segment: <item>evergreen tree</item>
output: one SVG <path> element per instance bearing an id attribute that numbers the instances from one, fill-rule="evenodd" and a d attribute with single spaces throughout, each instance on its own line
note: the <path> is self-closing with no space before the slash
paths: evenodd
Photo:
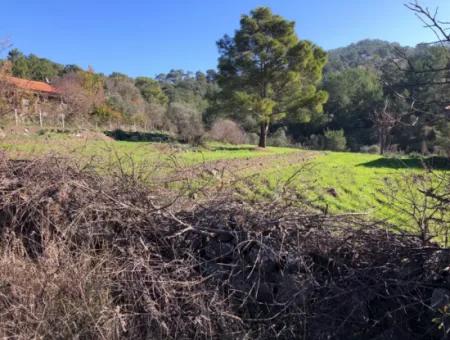
<path id="1" fill-rule="evenodd" d="M 324 51 L 310 42 L 299 40 L 294 29 L 295 23 L 273 14 L 269 8 L 257 8 L 248 15 L 244 15 L 240 22 L 240 28 L 233 37 L 225 36 L 218 43 L 220 55 L 218 80 L 222 88 L 222 94 L 239 114 L 251 116 L 259 125 L 259 147 L 265 147 L 268 130 L 270 125 L 282 119 L 300 121 L 309 121 L 313 112 L 321 112 L 323 104 L 328 100 L 326 92 L 318 90 L 317 86 L 322 77 L 322 71 L 327 59 Z"/>

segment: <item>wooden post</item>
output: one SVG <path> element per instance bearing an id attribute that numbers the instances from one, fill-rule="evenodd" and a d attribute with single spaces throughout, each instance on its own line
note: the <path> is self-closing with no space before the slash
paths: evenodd
<path id="1" fill-rule="evenodd" d="M 17 109 L 14 109 L 15 121 L 16 126 L 20 125 L 19 124 L 19 119 Z"/>
<path id="2" fill-rule="evenodd" d="M 65 129 L 65 115 L 63 114 L 61 115 L 62 123 L 62 128 L 64 132 Z"/>
<path id="3" fill-rule="evenodd" d="M 42 110 L 39 110 L 40 127 L 41 128 L 43 128 L 43 121 Z"/>

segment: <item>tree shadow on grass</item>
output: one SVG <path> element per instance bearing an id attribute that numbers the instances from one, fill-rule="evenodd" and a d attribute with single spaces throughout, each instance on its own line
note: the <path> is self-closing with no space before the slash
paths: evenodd
<path id="1" fill-rule="evenodd" d="M 151 132 L 129 131 L 125 131 L 121 129 L 116 129 L 111 131 L 104 131 L 105 135 L 119 141 L 142 142 L 170 143 L 179 143 L 186 144 L 186 142 L 175 138 L 175 137 L 167 133 L 163 132 Z M 208 146 L 207 150 L 214 151 L 255 151 L 258 149 L 256 146 L 246 145 L 216 145 L 212 146 Z"/>
<path id="2" fill-rule="evenodd" d="M 229 146 L 225 145 L 222 145 L 218 146 L 209 146 L 208 149 L 212 151 L 256 151 L 258 147 L 254 146 L 237 146 L 231 145 Z"/>
<path id="3" fill-rule="evenodd" d="M 433 157 L 427 157 L 421 158 L 417 157 L 403 158 L 381 158 L 368 162 L 359 164 L 356 166 L 362 166 L 372 168 L 380 168 L 403 169 L 423 169 L 446 170 L 450 170 L 450 159 L 443 157 L 439 157 L 435 156 Z"/>
<path id="4" fill-rule="evenodd" d="M 126 131 L 119 129 L 111 131 L 104 131 L 105 135 L 119 141 L 150 142 L 174 142 L 175 140 L 171 135 L 161 132 L 140 132 L 138 131 L 134 132 L 130 131 Z"/>

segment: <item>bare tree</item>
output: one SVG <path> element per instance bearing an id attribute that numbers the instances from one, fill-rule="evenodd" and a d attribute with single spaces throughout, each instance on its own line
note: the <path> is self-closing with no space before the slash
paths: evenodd
<path id="1" fill-rule="evenodd" d="M 419 239 L 423 245 L 427 245 L 432 241 L 438 241 L 448 247 L 449 243 L 450 221 L 450 177 L 448 173 L 444 172 L 436 172 L 430 170 L 421 174 L 405 174 L 399 177 L 388 179 L 383 187 L 382 192 L 386 198 L 386 203 L 394 211 L 397 217 L 410 227 L 406 229 L 396 228 L 396 232 L 405 233 Z M 423 166 L 429 169 L 429 165 L 424 163 Z"/>
<path id="2" fill-rule="evenodd" d="M 449 48 L 450 38 L 450 22 L 441 20 L 439 17 L 439 7 L 432 10 L 430 8 L 422 6 L 418 0 L 405 4 L 406 7 L 414 13 L 419 20 L 423 23 L 425 28 L 429 29 L 434 33 L 436 40 L 428 44 L 430 45 L 440 45 L 446 48 Z M 428 82 L 421 84 L 410 84 L 411 87 L 415 87 L 423 85 L 434 85 L 441 86 L 450 84 L 450 77 L 448 73 L 450 70 L 450 57 L 447 58 L 447 65 L 438 67 L 433 67 L 433 65 L 428 65 L 426 69 L 416 70 L 413 64 L 405 53 L 399 51 L 399 56 L 402 60 L 406 60 L 407 69 L 403 71 L 413 72 L 417 74 L 422 73 L 437 73 L 442 75 L 438 81 Z M 447 106 L 450 102 L 447 98 Z"/>
<path id="3" fill-rule="evenodd" d="M 438 7 L 432 12 L 428 7 L 424 7 L 416 0 L 416 1 L 405 4 L 406 7 L 415 13 L 415 14 L 423 23 L 425 27 L 432 30 L 435 35 L 437 40 L 436 43 L 450 42 L 450 33 L 448 33 L 450 28 L 450 22 L 440 20 L 438 17 Z"/>
<path id="4" fill-rule="evenodd" d="M 11 64 L 7 61 L 5 61 L 0 64 L 0 116 L 2 116 L 10 110 L 10 106 L 8 100 L 9 96 L 8 95 L 12 89 L 10 85 L 7 81 L 7 76 L 9 76 L 11 72 Z M 0 38 L 0 55 L 2 55 L 5 50 L 10 46 L 9 40 L 5 38 Z"/>
<path id="5" fill-rule="evenodd" d="M 382 110 L 376 110 L 373 114 L 371 118 L 373 122 L 377 132 L 378 141 L 380 149 L 380 154 L 383 155 L 389 146 L 390 142 L 391 130 L 398 125 L 402 124 L 402 118 L 408 114 L 403 112 L 394 112 L 389 110 L 389 101 L 385 100 L 384 106 Z"/>
<path id="6" fill-rule="evenodd" d="M 12 66 L 9 61 L 4 61 L 0 66 L 0 116 L 3 117 L 9 114 L 14 113 L 15 119 L 17 124 L 18 118 L 18 110 L 22 103 L 24 93 L 11 83 L 10 79 Z"/>
<path id="7" fill-rule="evenodd" d="M 436 128 L 438 138 L 435 143 L 443 150 L 448 150 L 450 139 L 448 128 L 450 121 L 450 111 L 445 109 L 450 105 L 448 93 L 450 89 L 450 53 L 447 54 L 450 41 L 450 23 L 440 19 L 438 8 L 433 10 L 420 4 L 418 0 L 412 0 L 404 5 L 423 23 L 425 28 L 432 31 L 436 39 L 428 44 L 427 50 L 431 55 L 435 56 L 437 61 L 424 55 L 417 54 L 401 48 L 396 48 L 396 57 L 391 60 L 391 64 L 399 74 L 391 79 L 387 76 L 384 80 L 384 86 L 394 97 L 411 104 L 410 117 L 417 120 L 412 124 L 417 126 L 416 133 L 420 133 L 419 139 L 422 145 L 422 152 L 428 152 L 427 138 L 435 138 L 426 131 L 431 131 L 430 127 Z M 383 136 L 401 121 L 382 111 L 374 114 L 374 119 L 377 123 L 377 130 L 379 138 L 380 149 L 384 149 L 381 145 L 387 141 Z M 401 80 L 396 79 L 398 76 Z"/>
<path id="8" fill-rule="evenodd" d="M 93 112 L 92 111 L 97 107 L 101 105 L 104 101 L 103 85 L 87 86 L 93 82 L 87 81 L 86 77 L 92 76 L 88 73 L 84 74 L 80 72 L 73 72 L 68 74 L 56 81 L 55 85 L 62 94 L 63 100 L 67 104 L 66 113 L 69 115 L 81 118 Z"/>

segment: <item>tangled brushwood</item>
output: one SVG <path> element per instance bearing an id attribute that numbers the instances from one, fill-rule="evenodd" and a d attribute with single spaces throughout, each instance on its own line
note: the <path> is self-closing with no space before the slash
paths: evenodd
<path id="1" fill-rule="evenodd" d="M 59 159 L 45 159 L 33 161 L 13 161 L 2 157 L 0 161 L 0 338 L 28 339 L 37 338 L 120 339 L 204 339 L 209 338 L 286 339 L 442 339 L 448 336 L 450 285 L 449 267 L 450 251 L 431 244 L 424 246 L 416 239 L 386 232 L 381 225 L 351 216 L 314 215 L 280 204 L 250 204 L 225 197 L 187 205 L 168 204 L 166 197 L 127 178 L 120 179 L 98 175 L 88 170 L 80 170 Z"/>

